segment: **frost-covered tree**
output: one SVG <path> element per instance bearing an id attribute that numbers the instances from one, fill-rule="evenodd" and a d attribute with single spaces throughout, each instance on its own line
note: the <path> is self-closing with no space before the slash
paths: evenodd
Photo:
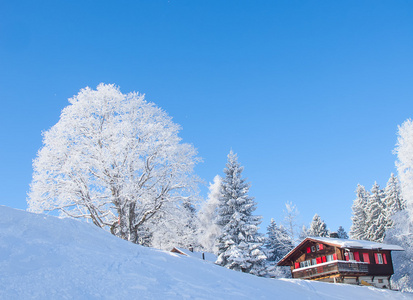
<path id="1" fill-rule="evenodd" d="M 207 200 L 203 205 L 200 210 L 198 214 L 199 220 L 199 225 L 198 238 L 199 242 L 204 249 L 209 252 L 213 253 L 217 253 L 216 243 L 216 239 L 220 232 L 220 227 L 216 223 L 217 213 L 217 209 L 219 202 L 219 198 L 221 194 L 221 184 L 222 180 L 220 176 L 216 175 L 213 181 L 209 186 L 209 192 Z"/>
<path id="2" fill-rule="evenodd" d="M 228 161 L 224 170 L 225 176 L 222 181 L 221 190 L 221 194 L 219 198 L 217 224 L 221 229 L 221 234 L 217 237 L 218 257 L 216 263 L 227 268 L 257 275 L 265 275 L 264 265 L 266 257 L 261 249 L 264 239 L 262 235 L 258 233 L 259 225 L 261 222 L 261 216 L 256 216 L 252 214 L 256 209 L 256 204 L 253 199 L 248 194 L 250 186 L 242 176 L 243 167 L 238 162 L 237 155 L 231 151 L 228 156 Z"/>
<path id="3" fill-rule="evenodd" d="M 288 232 L 282 225 L 278 226 L 274 220 L 275 219 L 271 219 L 271 223 L 267 228 L 267 235 L 266 240 L 264 246 L 264 252 L 267 257 L 266 264 L 267 277 L 276 278 L 285 278 L 291 276 L 291 272 L 289 267 L 280 267 L 276 264 L 289 252 L 294 248 L 294 244 Z"/>
<path id="4" fill-rule="evenodd" d="M 366 230 L 366 239 L 371 241 L 378 242 L 382 242 L 385 236 L 386 224 L 386 212 L 385 207 L 383 202 L 384 196 L 384 192 L 380 188 L 376 181 L 370 191 L 370 195 L 368 199 L 366 213 L 367 217 L 366 222 L 367 227 Z"/>
<path id="5" fill-rule="evenodd" d="M 265 253 L 267 257 L 267 261 L 277 262 L 289 252 L 294 248 L 294 244 L 288 232 L 282 225 L 278 226 L 277 225 L 274 219 L 271 219 L 271 223 L 267 228 L 267 237 L 264 245 L 265 249 Z"/>
<path id="6" fill-rule="evenodd" d="M 337 231 L 338 238 L 343 239 L 347 239 L 349 238 L 347 234 L 347 233 L 342 226 L 339 226 L 338 230 Z"/>
<path id="7" fill-rule="evenodd" d="M 398 159 L 396 162 L 398 172 L 398 176 L 401 184 L 402 196 L 405 202 L 406 207 L 409 216 L 413 223 L 413 122 L 410 118 L 399 127 L 399 135 L 397 144 L 395 149 Z"/>
<path id="8" fill-rule="evenodd" d="M 358 240 L 362 240 L 366 239 L 367 225 L 367 202 L 370 194 L 366 190 L 364 186 L 358 184 L 356 191 L 357 198 L 353 201 L 352 210 L 352 225 L 350 229 L 350 238 Z"/>
<path id="9" fill-rule="evenodd" d="M 59 122 L 44 133 L 43 146 L 39 151 L 33 165 L 34 171 L 28 199 L 28 210 L 34 212 L 45 212 L 58 211 L 62 217 L 83 218 L 89 220 L 101 228 L 106 228 L 119 237 L 137 243 L 149 243 L 153 232 L 154 221 L 157 216 L 166 215 L 171 207 L 181 207 L 187 201 L 192 200 L 196 190 L 197 179 L 193 172 L 193 168 L 197 161 L 196 151 L 192 145 L 182 143 L 178 135 L 180 128 L 166 113 L 152 103 L 145 101 L 144 96 L 137 93 L 122 94 L 115 85 L 100 84 L 95 91 L 87 87 L 69 100 L 70 104 L 62 111 Z"/>
<path id="10" fill-rule="evenodd" d="M 318 214 L 315 214 L 311 223 L 310 226 L 308 233 L 310 236 L 319 237 L 328 237 L 329 235 L 329 231 L 328 231 L 326 223 L 322 220 Z"/>
<path id="11" fill-rule="evenodd" d="M 305 238 L 310 236 L 309 228 L 308 228 L 304 225 L 302 225 L 299 235 L 299 241 L 301 241 L 305 239 Z"/>
<path id="12" fill-rule="evenodd" d="M 386 242 L 399 245 L 406 251 L 394 252 L 393 259 L 395 274 L 392 276 L 393 286 L 405 292 L 413 292 L 413 121 L 409 119 L 399 126 L 398 137 L 398 141 L 394 151 L 397 156 L 396 164 L 398 172 L 398 177 L 400 181 L 402 199 L 403 197 L 406 209 L 395 214 L 393 218 L 394 222 L 394 226 L 387 233 Z"/>
<path id="13" fill-rule="evenodd" d="M 296 209 L 296 205 L 291 202 L 287 202 L 286 204 L 285 202 L 284 218 L 284 222 L 285 228 L 287 231 L 291 239 L 294 243 L 297 243 L 298 241 L 296 237 L 297 235 L 297 226 L 298 228 L 297 222 L 297 218 L 299 214 L 299 212 L 297 208 Z"/>
<path id="14" fill-rule="evenodd" d="M 390 177 L 385 188 L 384 193 L 385 195 L 383 201 L 385 207 L 386 221 L 386 229 L 393 227 L 394 221 L 393 223 L 392 217 L 398 212 L 405 209 L 405 205 L 404 201 L 401 196 L 400 184 L 398 179 L 392 172 Z"/>

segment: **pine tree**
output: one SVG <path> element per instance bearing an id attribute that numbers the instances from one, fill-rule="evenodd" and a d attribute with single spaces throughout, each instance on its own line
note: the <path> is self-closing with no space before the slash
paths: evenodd
<path id="1" fill-rule="evenodd" d="M 283 211 L 284 215 L 284 222 L 285 228 L 287 231 L 291 239 L 294 243 L 299 242 L 296 240 L 297 224 L 297 216 L 299 215 L 299 211 L 296 207 L 296 205 L 291 202 L 288 202 L 284 204 L 286 209 Z"/>
<path id="2" fill-rule="evenodd" d="M 347 233 L 342 226 L 339 226 L 338 230 L 337 231 L 338 238 L 343 239 L 347 239 L 349 238 L 347 234 Z"/>
<path id="3" fill-rule="evenodd" d="M 397 177 L 392 173 L 388 181 L 384 192 L 385 196 L 383 200 L 385 207 L 386 213 L 385 211 L 386 217 L 386 230 L 393 227 L 394 223 L 392 217 L 398 212 L 404 209 L 405 205 L 404 201 L 401 196 L 401 192 L 399 182 Z"/>
<path id="4" fill-rule="evenodd" d="M 352 210 L 352 225 L 350 229 L 350 236 L 352 239 L 361 240 L 366 239 L 367 226 L 366 222 L 367 220 L 367 216 L 366 212 L 367 208 L 367 203 L 369 195 L 364 186 L 358 184 L 356 191 L 357 198 L 353 201 Z"/>
<path id="5" fill-rule="evenodd" d="M 371 241 L 378 242 L 382 242 L 384 238 L 385 234 L 386 226 L 386 218 L 385 209 L 383 201 L 384 197 L 384 192 L 380 188 L 376 181 L 371 190 L 368 200 L 366 213 L 367 215 L 366 225 L 367 225 L 366 235 L 366 239 Z"/>
<path id="6" fill-rule="evenodd" d="M 329 231 L 327 230 L 327 226 L 325 222 L 320 218 L 318 214 L 315 214 L 313 218 L 312 222 L 310 225 L 309 234 L 310 236 L 319 237 L 328 237 L 329 235 Z"/>
<path id="7" fill-rule="evenodd" d="M 222 180 L 221 193 L 219 200 L 217 223 L 221 228 L 221 234 L 217 237 L 218 257 L 216 263 L 227 268 L 257 275 L 265 275 L 264 265 L 266 257 L 261 249 L 264 239 L 258 232 L 261 216 L 255 216 L 252 214 L 256 208 L 256 204 L 248 194 L 250 185 L 243 179 L 241 175 L 243 168 L 238 162 L 237 155 L 231 151 L 228 156 L 228 161 L 224 170 L 226 177 Z"/>
<path id="8" fill-rule="evenodd" d="M 294 248 L 293 242 L 289 234 L 285 228 L 281 225 L 277 226 L 275 221 L 271 218 L 271 222 L 267 229 L 267 237 L 266 241 L 264 245 L 266 250 L 267 261 L 277 262 L 283 257 L 290 251 Z"/>

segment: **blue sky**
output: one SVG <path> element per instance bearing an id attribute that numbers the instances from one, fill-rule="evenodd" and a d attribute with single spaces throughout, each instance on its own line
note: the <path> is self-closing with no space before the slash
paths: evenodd
<path id="1" fill-rule="evenodd" d="M 397 126 L 413 115 L 413 2 L 405 1 L 169 1 L 0 1 L 0 8 L 0 192 L 0 204 L 22 209 L 26 209 L 26 196 L 31 179 L 32 161 L 41 145 L 41 132 L 48 129 L 58 121 L 60 112 L 68 104 L 67 99 L 86 86 L 95 88 L 100 82 L 117 84 L 124 93 L 138 91 L 146 94 L 146 98 L 166 110 L 183 129 L 181 135 L 184 141 L 195 145 L 204 161 L 195 170 L 208 184 L 216 174 L 222 175 L 228 153 L 232 148 L 245 168 L 244 174 L 251 183 L 250 193 L 258 204 L 257 214 L 264 215 L 262 227 L 267 226 L 271 218 L 281 222 L 284 203 L 291 200 L 300 210 L 300 223 L 308 224 L 315 213 L 319 214 L 333 231 L 341 225 L 349 231 L 352 203 L 358 182 L 369 189 L 376 180 L 383 188 L 394 169 L 395 156 L 391 153 L 396 141 Z"/>

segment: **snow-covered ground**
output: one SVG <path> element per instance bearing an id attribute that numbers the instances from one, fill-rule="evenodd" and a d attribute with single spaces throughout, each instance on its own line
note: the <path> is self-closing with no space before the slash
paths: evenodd
<path id="1" fill-rule="evenodd" d="M 381 299 L 413 299 L 413 294 L 409 294 L 373 288 L 298 280 L 278 280 L 262 278 L 229 270 L 199 259 L 139 246 L 119 239 L 93 225 L 69 219 L 60 219 L 50 216 L 32 214 L 0 205 L 0 299 L 195 299 Z"/>

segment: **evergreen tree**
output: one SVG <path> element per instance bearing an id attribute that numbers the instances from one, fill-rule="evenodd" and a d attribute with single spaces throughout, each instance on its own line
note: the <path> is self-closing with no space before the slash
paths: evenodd
<path id="1" fill-rule="evenodd" d="M 384 192 L 380 188 L 376 181 L 371 190 L 370 195 L 368 199 L 366 215 L 367 215 L 366 225 L 367 225 L 366 235 L 366 239 L 371 241 L 378 242 L 382 242 L 384 238 L 385 234 L 386 226 L 386 218 L 385 207 L 383 202 L 384 196 Z"/>
<path id="2" fill-rule="evenodd" d="M 401 192 L 399 182 L 397 177 L 392 173 L 388 181 L 384 192 L 385 196 L 383 202 L 384 202 L 386 218 L 386 229 L 392 228 L 394 223 L 392 217 L 398 212 L 405 208 L 405 204 L 401 196 Z"/>
<path id="3" fill-rule="evenodd" d="M 339 226 L 338 230 L 337 231 L 338 238 L 343 239 L 347 239 L 349 238 L 347 234 L 347 233 L 342 226 Z"/>
<path id="4" fill-rule="evenodd" d="M 243 168 L 238 162 L 237 155 L 231 151 L 228 156 L 228 161 L 224 170 L 225 176 L 222 181 L 221 194 L 219 199 L 217 223 L 221 228 L 221 234 L 217 237 L 218 257 L 216 263 L 227 268 L 257 275 L 265 275 L 264 265 L 266 257 L 261 249 L 264 239 L 258 232 L 261 216 L 255 216 L 252 214 L 256 208 L 256 204 L 248 194 L 250 185 L 243 179 L 241 175 Z"/>
<path id="5" fill-rule="evenodd" d="M 358 184 L 356 191 L 357 198 L 353 201 L 352 210 L 352 225 L 350 229 L 350 236 L 352 239 L 361 240 L 366 239 L 367 226 L 366 222 L 367 220 L 367 216 L 366 212 L 367 208 L 367 203 L 369 195 L 364 186 Z"/>
<path id="6" fill-rule="evenodd" d="M 318 214 L 315 214 L 313 218 L 312 222 L 310 225 L 309 234 L 310 236 L 319 237 L 328 237 L 329 235 L 329 231 L 328 231 L 326 223 L 320 218 Z"/>
<path id="7" fill-rule="evenodd" d="M 271 219 L 271 223 L 267 228 L 267 237 L 266 241 L 264 245 L 266 250 L 267 261 L 277 262 L 283 257 L 290 251 L 294 248 L 293 242 L 289 234 L 285 228 L 281 224 L 278 228 L 274 219 Z"/>

